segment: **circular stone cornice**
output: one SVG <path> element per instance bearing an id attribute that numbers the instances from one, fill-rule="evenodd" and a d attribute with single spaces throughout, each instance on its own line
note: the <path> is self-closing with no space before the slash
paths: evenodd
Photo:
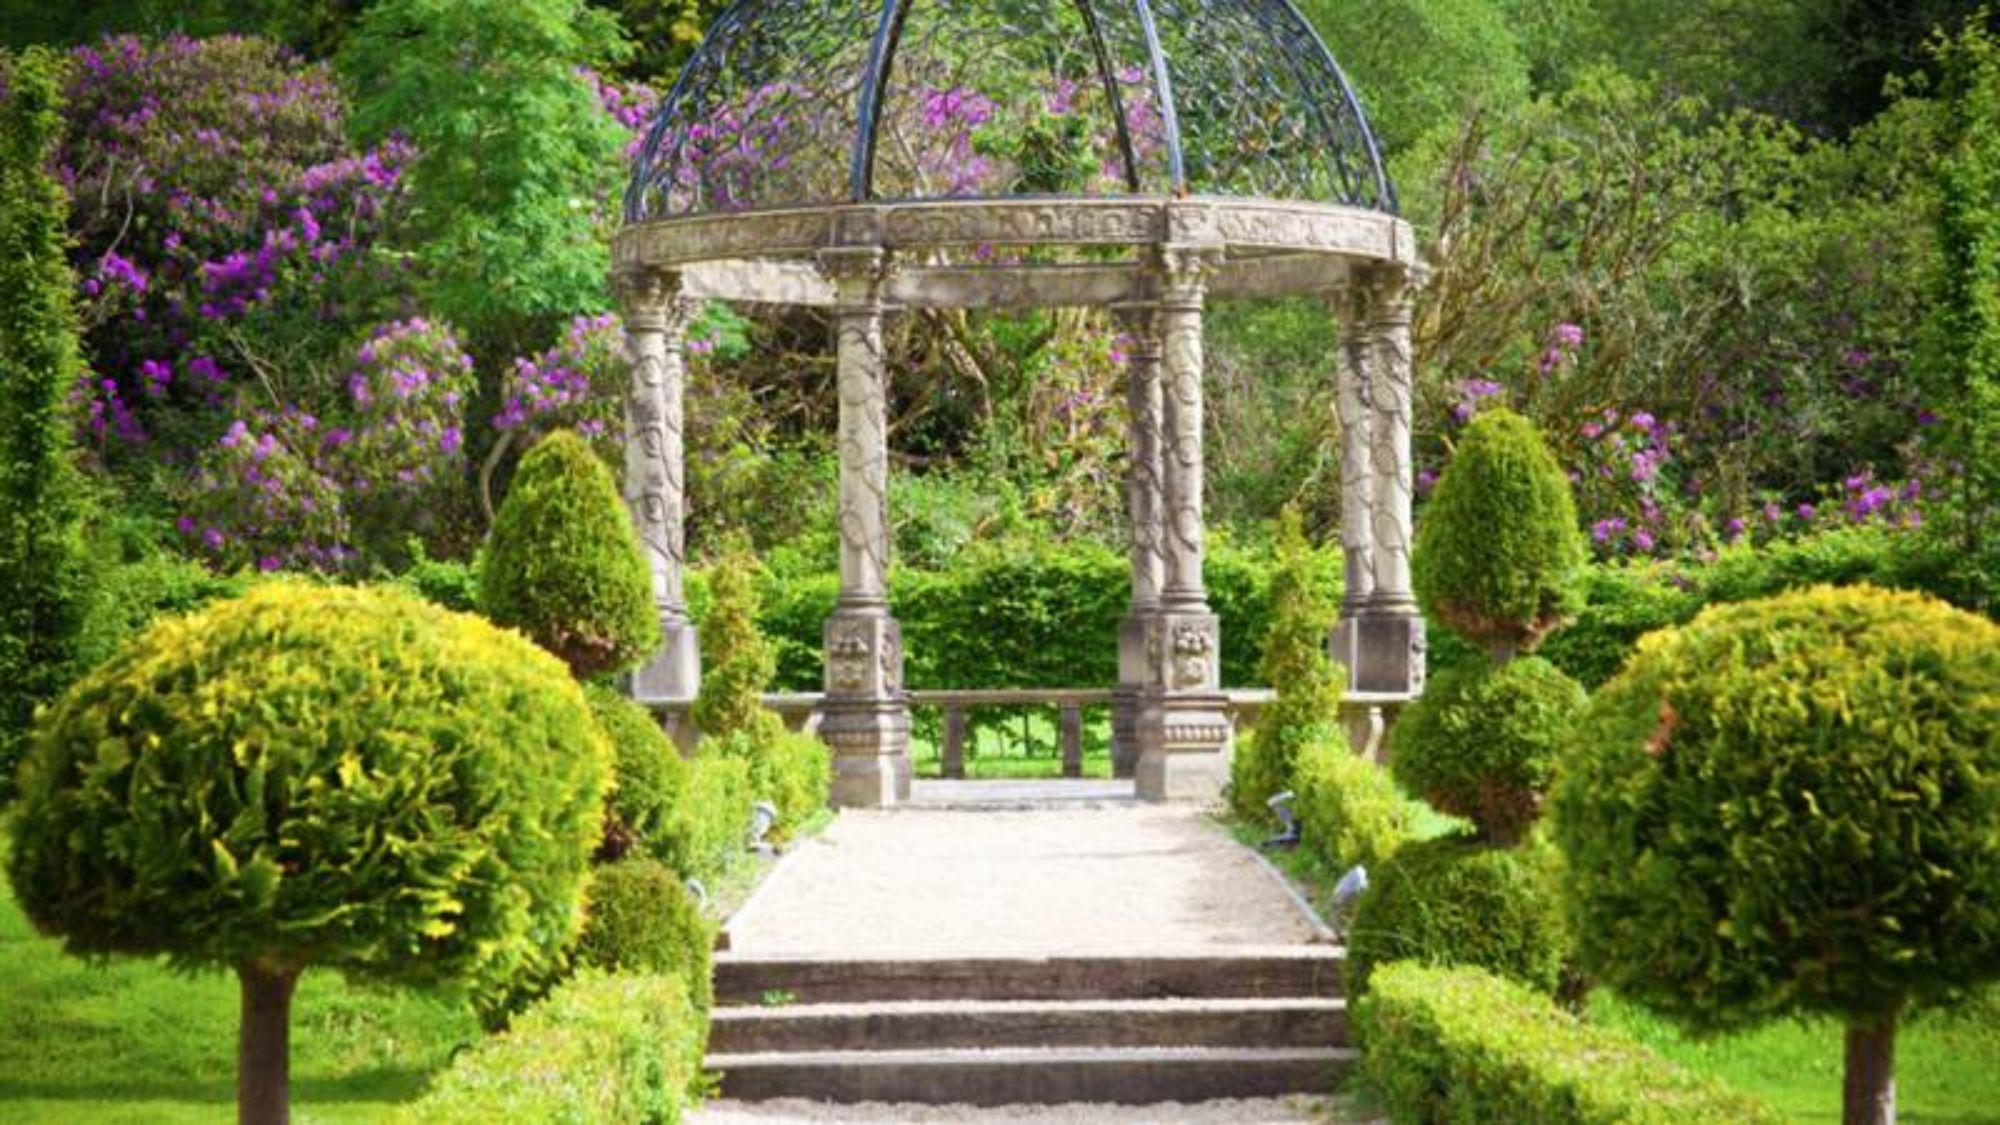
<path id="1" fill-rule="evenodd" d="M 1419 259 L 1410 224 L 1385 212 L 1351 206 L 1222 197 L 1164 198 L 1129 197 L 905 202 L 742 212 L 629 224 L 613 240 L 613 271 L 666 270 L 680 273 L 698 294 L 727 300 L 810 305 L 829 303 L 814 285 L 822 252 L 864 249 L 882 250 L 898 260 L 892 304 L 961 307 L 1102 303 L 1140 285 L 1148 260 L 1025 264 L 1003 261 L 924 266 L 925 253 L 979 249 L 1127 248 L 1140 252 L 1189 249 L 1209 253 L 1218 264 L 1211 290 L 1219 295 L 1317 291 L 1338 285 L 1352 267 L 1379 264 L 1415 273 Z"/>

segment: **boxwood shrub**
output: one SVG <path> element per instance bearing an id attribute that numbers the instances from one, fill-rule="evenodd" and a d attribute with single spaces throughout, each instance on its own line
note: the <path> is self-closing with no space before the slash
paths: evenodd
<path id="1" fill-rule="evenodd" d="M 1520 984 L 1476 968 L 1427 966 L 1401 961 L 1382 966 L 1353 1011 L 1356 1038 L 1363 1051 L 1360 1075 L 1380 1100 L 1390 1120 L 1401 1123 L 1456 1121 L 1530 1125 L 1599 1125 L 1603 1123 L 1659 1123 L 1663 1125 L 1750 1125 L 1783 1120 L 1759 1101 L 1688 1073 L 1617 1032 L 1583 1023 L 1544 996 Z"/>
<path id="2" fill-rule="evenodd" d="M 645 841 L 645 851 L 689 879 L 711 880 L 725 869 L 735 857 L 745 852 L 753 801 L 748 762 L 712 753 L 700 753 L 686 761 L 685 787 L 681 799 L 674 804 L 654 836 Z"/>
<path id="3" fill-rule="evenodd" d="M 653 843 L 665 837 L 685 792 L 689 767 L 650 711 L 608 687 L 592 684 L 585 689 L 592 713 L 614 750 L 614 788 L 608 798 L 605 838 L 600 859 L 615 859 L 631 852 L 647 853 Z"/>
<path id="4" fill-rule="evenodd" d="M 1498 847 L 1459 837 L 1446 837 L 1406 845 L 1371 872 L 1371 885 L 1358 904 L 1348 933 L 1347 994 L 1356 998 L 1371 988 L 1374 969 L 1389 962 L 1407 960 L 1436 965 L 1469 965 L 1487 969 L 1553 996 L 1561 984 L 1566 952 L 1553 851 L 1538 842 L 1518 847 Z"/>
<path id="5" fill-rule="evenodd" d="M 1373 872 L 1408 840 L 1412 831 L 1408 805 L 1385 770 L 1354 752 L 1336 727 L 1299 748 L 1294 764 L 1295 810 L 1301 821 L 1303 844 L 1329 871 L 1342 871 L 1358 863 Z"/>
<path id="6" fill-rule="evenodd" d="M 705 1013 L 713 1003 L 712 955 L 717 929 L 678 874 L 650 858 L 634 857 L 596 867 L 588 889 L 585 927 L 573 951 L 577 963 L 614 972 L 668 974 L 682 977 L 696 1010 Z"/>
<path id="7" fill-rule="evenodd" d="M 704 1019 L 691 1002 L 679 975 L 613 975 L 586 969 L 522 1014 L 508 1031 L 478 1043 L 446 1070 L 425 1096 L 403 1107 L 393 1120 L 406 1125 L 489 1125 L 494 1122 L 677 1122 L 698 1080 Z"/>
<path id="8" fill-rule="evenodd" d="M 1476 664 L 1453 669 L 1438 677 L 1401 717 L 1390 733 L 1391 765 L 1397 782 L 1441 811 L 1473 821 L 1485 839 L 1512 844 L 1539 818 L 1561 739 L 1587 700 L 1583 688 L 1545 659 L 1521 656 L 1502 665 Z"/>

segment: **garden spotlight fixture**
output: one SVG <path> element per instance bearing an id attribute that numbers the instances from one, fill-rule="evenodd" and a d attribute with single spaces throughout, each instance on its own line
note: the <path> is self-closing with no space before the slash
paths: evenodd
<path id="1" fill-rule="evenodd" d="M 1294 791 L 1286 790 L 1273 795 L 1267 803 L 1284 828 L 1281 833 L 1264 841 L 1261 846 L 1267 848 L 1283 848 L 1296 846 L 1301 838 L 1301 827 L 1291 804 L 1295 797 Z"/>

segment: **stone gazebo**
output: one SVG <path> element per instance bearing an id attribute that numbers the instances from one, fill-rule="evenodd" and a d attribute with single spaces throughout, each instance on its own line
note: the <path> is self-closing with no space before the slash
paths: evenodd
<path id="1" fill-rule="evenodd" d="M 1343 326 L 1338 378 L 1346 595 L 1330 644 L 1358 691 L 1407 698 L 1421 689 L 1423 630 L 1410 590 L 1410 303 L 1419 260 L 1361 107 L 1323 43 L 1288 0 L 741 0 L 716 20 L 643 140 L 613 261 L 633 356 L 627 491 L 651 557 L 666 646 L 635 678 L 635 695 L 670 711 L 696 693 L 700 659 L 682 595 L 684 326 L 700 302 L 826 308 L 838 327 L 840 598 L 825 631 L 825 691 L 818 730 L 835 752 L 835 803 L 882 806 L 909 792 L 909 715 L 900 632 L 889 603 L 884 318 L 910 310 L 1102 307 L 1128 339 L 1132 602 L 1121 632 L 1114 743 L 1143 797 L 1210 798 L 1223 786 L 1232 727 L 1219 681 L 1220 630 L 1203 585 L 1203 312 L 1210 299 L 1320 293 Z"/>

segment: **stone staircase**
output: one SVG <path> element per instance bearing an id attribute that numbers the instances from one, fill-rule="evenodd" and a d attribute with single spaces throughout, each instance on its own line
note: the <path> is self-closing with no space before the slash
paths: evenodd
<path id="1" fill-rule="evenodd" d="M 1119 1103 L 1185 1102 L 1331 1092 L 1354 1061 L 1340 986 L 1342 953 L 1332 946 L 1282 946 L 1120 956 L 937 958 L 866 960 L 719 955 L 708 1069 L 722 1073 L 722 1096 L 739 1101 L 797 1098 L 844 1103 L 868 1101 L 932 1104 Z"/>

